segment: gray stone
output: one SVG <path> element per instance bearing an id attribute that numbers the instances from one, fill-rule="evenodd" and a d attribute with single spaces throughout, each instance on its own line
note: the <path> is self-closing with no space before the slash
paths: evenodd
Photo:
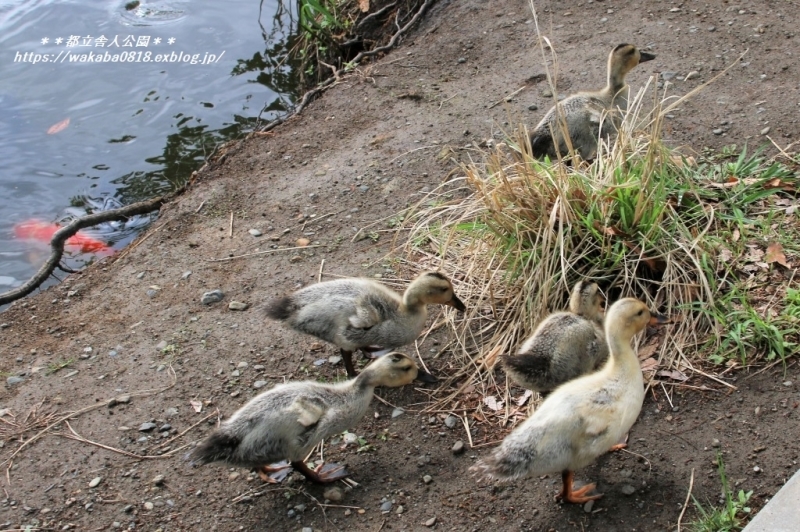
<path id="1" fill-rule="evenodd" d="M 626 484 L 621 487 L 620 491 L 625 495 L 631 495 L 635 493 L 636 492 L 636 488 L 631 485 L 627 484 Z"/>
<path id="2" fill-rule="evenodd" d="M 464 442 L 460 440 L 456 442 L 455 443 L 452 448 L 452 453 L 456 455 L 462 454 L 465 450 Z"/>
<path id="3" fill-rule="evenodd" d="M 787 532 L 796 529 L 796 525 L 800 520 L 800 507 L 797 503 L 800 498 L 800 471 L 797 471 L 756 515 L 745 528 L 743 532 Z"/>
<path id="4" fill-rule="evenodd" d="M 20 383 L 24 381 L 24 377 L 15 376 L 11 376 L 7 378 L 7 385 L 12 386 Z"/>
<path id="5" fill-rule="evenodd" d="M 397 508 L 395 513 L 399 515 L 403 513 L 404 511 L 404 507 L 401 505 L 400 504 Z"/>
<path id="6" fill-rule="evenodd" d="M 164 340 L 163 340 L 157 344 L 156 347 L 157 350 L 162 351 L 168 347 L 168 342 Z"/>
<path id="7" fill-rule="evenodd" d="M 98 486 L 102 480 L 102 477 L 95 477 L 89 482 L 89 486 L 90 488 L 94 488 Z"/>
<path id="8" fill-rule="evenodd" d="M 229 303 L 228 307 L 230 310 L 237 311 L 243 311 L 249 308 L 249 304 L 244 302 L 236 301 L 234 300 Z"/>
<path id="9" fill-rule="evenodd" d="M 545 98 L 549 98 L 553 96 L 553 91 L 548 88 L 546 89 L 545 89 L 541 92 L 541 96 Z"/>
<path id="10" fill-rule="evenodd" d="M 724 131 L 720 128 L 715 128 L 717 129 L 713 129 L 712 132 L 715 135 L 721 135 L 723 132 Z"/>
<path id="11" fill-rule="evenodd" d="M 386 501 L 382 503 L 380 507 L 380 511 L 383 513 L 387 513 L 391 511 L 393 505 L 391 501 Z"/>
<path id="12" fill-rule="evenodd" d="M 260 230 L 253 228 L 252 228 L 248 230 L 248 232 L 249 234 L 255 237 L 259 237 L 262 236 L 262 232 Z"/>
<path id="13" fill-rule="evenodd" d="M 186 271 L 182 274 L 181 278 L 185 280 L 186 279 L 192 274 L 192 271 Z"/>
<path id="14" fill-rule="evenodd" d="M 426 484 L 430 484 L 433 480 L 432 476 L 428 475 L 424 475 L 422 478 L 423 482 Z"/>
<path id="15" fill-rule="evenodd" d="M 131 399 L 131 395 L 127 394 L 123 394 L 114 398 L 114 401 L 119 404 L 126 404 L 130 403 Z"/>
<path id="16" fill-rule="evenodd" d="M 452 414 L 446 417 L 444 421 L 445 424 L 448 428 L 453 429 L 457 424 L 458 419 L 455 415 L 454 417 Z"/>
<path id="17" fill-rule="evenodd" d="M 782 384 L 786 387 L 791 387 L 793 383 L 789 380 L 782 382 Z"/>
<path id="18" fill-rule="evenodd" d="M 290 519 L 295 517 L 296 515 L 296 511 L 293 509 L 289 509 L 287 513 L 287 517 L 290 518 Z"/>
<path id="19" fill-rule="evenodd" d="M 395 408 L 392 412 L 391 416 L 393 419 L 398 417 L 405 413 L 405 410 L 401 408 Z"/>
<path id="20" fill-rule="evenodd" d="M 151 422 L 146 422 L 141 424 L 138 430 L 142 432 L 147 432 L 152 430 L 156 428 L 156 424 Z"/>
<path id="21" fill-rule="evenodd" d="M 436 517 L 434 517 L 429 519 L 423 524 L 427 527 L 433 527 L 436 523 Z"/>
<path id="22" fill-rule="evenodd" d="M 254 388 L 259 389 L 267 385 L 267 381 L 261 380 L 257 380 L 259 381 L 255 381 L 253 385 Z"/>
<path id="23" fill-rule="evenodd" d="M 165 480 L 165 476 L 163 475 L 157 475 L 151 481 L 153 485 L 158 486 L 164 485 L 163 484 Z"/>
<path id="24" fill-rule="evenodd" d="M 423 454 L 418 457 L 417 462 L 418 466 L 422 467 L 423 466 L 431 462 L 430 456 Z"/>
<path id="25" fill-rule="evenodd" d="M 174 407 L 170 407 L 165 410 L 165 414 L 164 415 L 169 418 L 178 415 L 178 409 Z"/>
<path id="26" fill-rule="evenodd" d="M 172 426 L 169 424 L 164 424 L 159 428 L 159 432 L 166 432 L 172 430 Z"/>
<path id="27" fill-rule="evenodd" d="M 215 290 L 204 293 L 201 299 L 201 303 L 204 305 L 209 305 L 221 301 L 224 297 L 224 293 L 220 290 Z"/>
<path id="28" fill-rule="evenodd" d="M 770 131 L 771 128 L 769 126 L 764 128 L 760 131 L 761 135 L 767 135 Z"/>
<path id="29" fill-rule="evenodd" d="M 149 510 L 153 510 L 154 506 L 154 505 L 152 502 L 148 501 L 144 503 L 144 508 L 149 511 Z"/>
<path id="30" fill-rule="evenodd" d="M 331 365 L 336 365 L 340 363 L 342 361 L 342 357 L 337 355 L 333 356 L 329 356 L 328 361 Z"/>
<path id="31" fill-rule="evenodd" d="M 456 61 L 460 64 L 462 64 L 466 62 L 466 58 L 462 57 L 461 57 Z"/>
<path id="32" fill-rule="evenodd" d="M 531 104 L 528 106 L 528 110 L 533 111 L 535 111 L 539 109 L 539 106 L 536 104 Z"/>
<path id="33" fill-rule="evenodd" d="M 721 446 L 721 443 L 719 439 L 714 438 L 712 441 L 711 446 L 715 448 L 717 448 Z"/>
<path id="34" fill-rule="evenodd" d="M 676 72 L 666 71 L 660 73 L 661 78 L 666 81 L 674 78 L 677 74 Z"/>
<path id="35" fill-rule="evenodd" d="M 585 513 L 591 513 L 594 505 L 595 500 L 590 500 L 584 504 L 583 509 Z"/>
<path id="36" fill-rule="evenodd" d="M 313 529 L 310 527 L 303 527 L 301 531 L 302 532 L 313 532 Z"/>
<path id="37" fill-rule="evenodd" d="M 248 362 L 244 361 L 242 361 L 237 364 L 237 368 L 246 368 L 249 366 Z"/>

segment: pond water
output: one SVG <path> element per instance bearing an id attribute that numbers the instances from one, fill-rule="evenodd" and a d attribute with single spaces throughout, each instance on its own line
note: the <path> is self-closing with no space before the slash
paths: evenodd
<path id="1" fill-rule="evenodd" d="M 298 94 L 290 67 L 282 62 L 295 24 L 290 0 L 169 1 L 126 3 L 119 0 L 27 1 L 0 0 L 0 293 L 25 282 L 49 256 L 48 237 L 55 222 L 66 222 L 72 217 L 153 197 L 180 187 L 220 142 L 238 137 L 289 108 Z M 151 220 L 147 217 L 87 230 L 85 236 L 117 249 L 125 245 Z M 68 266 L 79 267 L 99 256 L 90 247 L 69 246 Z M 39 229 L 30 231 L 31 222 Z"/>

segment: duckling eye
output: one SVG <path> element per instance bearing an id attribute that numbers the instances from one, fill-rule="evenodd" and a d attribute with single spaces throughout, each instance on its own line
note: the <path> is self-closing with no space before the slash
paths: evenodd
<path id="1" fill-rule="evenodd" d="M 640 309 L 640 310 L 637 315 L 640 316 L 642 316 L 644 312 L 643 309 Z"/>
<path id="2" fill-rule="evenodd" d="M 406 372 L 411 370 L 411 366 L 406 366 L 402 368 L 401 367 L 402 371 L 406 371 Z"/>

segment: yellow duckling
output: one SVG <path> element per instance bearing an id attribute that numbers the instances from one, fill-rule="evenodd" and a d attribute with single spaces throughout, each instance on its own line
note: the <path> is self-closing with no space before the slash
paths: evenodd
<path id="1" fill-rule="evenodd" d="M 607 138 L 614 135 L 621 122 L 621 117 L 618 110 L 627 111 L 628 87 L 625 82 L 626 74 L 640 63 L 655 59 L 656 55 L 640 50 L 632 44 L 620 44 L 611 51 L 608 60 L 608 75 L 606 88 L 595 92 L 580 92 L 568 97 L 558 104 L 558 113 L 555 106 L 549 110 L 530 135 L 532 155 L 537 158 L 548 156 L 554 160 L 557 156 L 557 151 L 563 157 L 568 156 L 568 149 L 563 130 L 565 124 L 573 147 L 583 160 L 591 160 L 595 156 L 599 137 Z"/>
<path id="2" fill-rule="evenodd" d="M 550 392 L 560 385 L 579 376 L 594 370 L 604 363 L 609 353 L 603 330 L 603 298 L 597 284 L 580 281 L 574 286 L 570 300 L 569 312 L 555 312 L 542 321 L 531 336 L 524 342 L 516 355 L 504 357 L 503 366 L 510 379 L 525 388 L 542 393 Z"/>
<path id="3" fill-rule="evenodd" d="M 445 304 L 464 312 L 465 306 L 455 294 L 451 282 L 439 272 L 426 272 L 417 277 L 408 287 L 402 296 L 376 281 L 364 278 L 347 278 L 314 284 L 285 297 L 273 301 L 266 306 L 266 313 L 270 318 L 287 322 L 290 327 L 339 346 L 349 376 L 356 376 L 351 354 L 356 350 L 371 352 L 389 351 L 413 342 L 421 333 L 427 318 L 426 305 L 431 304 Z"/>
<path id="4" fill-rule="evenodd" d="M 609 358 L 601 370 L 572 380 L 554 390 L 531 416 L 507 436 L 499 447 L 488 457 L 470 469 L 482 475 L 499 480 L 512 480 L 532 475 L 562 472 L 563 490 L 556 496 L 567 502 L 581 504 L 603 495 L 585 495 L 594 489 L 594 483 L 573 491 L 573 471 L 587 466 L 599 456 L 615 446 L 635 422 L 641 409 L 644 397 L 643 379 L 638 359 L 630 344 L 632 338 L 649 324 L 667 323 L 666 318 L 652 314 L 644 303 L 632 298 L 618 300 L 607 312 L 605 322 L 605 333 L 609 348 Z"/>
<path id="5" fill-rule="evenodd" d="M 365 368 L 358 377 L 341 383 L 327 384 L 311 381 L 303 381 L 281 384 L 253 398 L 228 419 L 213 433 L 189 454 L 190 461 L 201 465 L 217 461 L 223 461 L 233 465 L 257 469 L 264 480 L 272 482 L 287 475 L 292 467 L 314 483 L 328 483 L 347 476 L 348 472 L 341 466 L 330 463 L 312 470 L 304 462 L 306 456 L 321 440 L 340 433 L 355 426 L 366 413 L 376 386 L 398 387 L 408 384 L 426 374 L 417 368 L 413 360 L 401 353 L 389 353 Z M 265 465 L 287 458 L 291 464 Z M 270 478 L 267 473 L 278 473 Z"/>

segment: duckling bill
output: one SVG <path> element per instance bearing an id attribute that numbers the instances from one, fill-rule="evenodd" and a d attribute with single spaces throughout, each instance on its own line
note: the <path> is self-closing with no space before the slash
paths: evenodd
<path id="1" fill-rule="evenodd" d="M 611 51 L 608 58 L 607 85 L 599 91 L 577 93 L 568 97 L 549 110 L 530 135 L 532 155 L 537 158 L 549 157 L 553 161 L 557 156 L 566 157 L 569 151 L 564 131 L 568 133 L 572 146 L 582 159 L 587 161 L 593 159 L 597 151 L 598 138 L 609 138 L 613 136 L 621 123 L 621 113 L 627 110 L 628 87 L 625 81 L 626 75 L 640 63 L 653 60 L 656 55 L 642 51 L 632 44 L 620 44 Z"/>
<path id="2" fill-rule="evenodd" d="M 441 304 L 451 306 L 463 312 L 466 306 L 455 294 L 450 280 L 439 272 L 426 272 L 417 277 L 408 287 L 402 296 L 385 286 L 371 279 L 361 278 L 348 278 L 318 283 L 271 302 L 266 307 L 267 317 L 285 322 L 294 329 L 337 345 L 340 349 L 348 376 L 357 375 L 352 360 L 352 353 L 357 350 L 373 353 L 395 349 L 413 342 L 421 333 L 427 318 L 427 304 Z"/>
<path id="3" fill-rule="evenodd" d="M 366 414 L 376 386 L 399 387 L 426 376 L 406 354 L 389 353 L 365 368 L 358 377 L 342 383 L 326 384 L 313 381 L 300 381 L 281 384 L 253 398 L 228 419 L 213 433 L 190 453 L 189 460 L 200 465 L 220 461 L 233 465 L 257 469 L 261 478 L 269 482 L 285 477 L 293 468 L 314 483 L 329 483 L 349 475 L 342 465 L 328 464 L 312 469 L 305 464 L 304 459 L 321 440 L 340 433 L 355 426 Z M 267 465 L 287 458 L 291 465 Z"/>
<path id="4" fill-rule="evenodd" d="M 507 436 L 499 447 L 489 456 L 471 468 L 480 475 L 501 480 L 512 480 L 534 475 L 562 472 L 563 490 L 556 496 L 566 502 L 580 504 L 599 498 L 601 494 L 589 495 L 596 485 L 590 484 L 573 490 L 573 472 L 588 465 L 619 442 L 637 419 L 644 400 L 644 383 L 638 359 L 630 344 L 633 337 L 647 326 L 667 323 L 666 318 L 651 313 L 645 304 L 633 298 L 627 298 L 616 302 L 608 311 L 605 318 L 605 335 L 609 350 L 608 360 L 599 371 L 572 380 L 555 389 L 532 415 Z"/>

